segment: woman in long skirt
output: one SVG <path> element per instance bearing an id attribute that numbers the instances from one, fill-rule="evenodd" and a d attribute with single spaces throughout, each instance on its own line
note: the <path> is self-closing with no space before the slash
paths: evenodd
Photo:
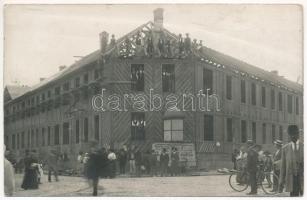
<path id="1" fill-rule="evenodd" d="M 37 162 L 38 162 L 35 156 L 35 152 L 34 151 L 30 153 L 29 153 L 28 149 L 26 152 L 26 156 L 24 160 L 25 165 L 24 176 L 24 178 L 21 187 L 26 190 L 29 189 L 38 189 L 38 179 L 37 175 L 38 166 Z"/>

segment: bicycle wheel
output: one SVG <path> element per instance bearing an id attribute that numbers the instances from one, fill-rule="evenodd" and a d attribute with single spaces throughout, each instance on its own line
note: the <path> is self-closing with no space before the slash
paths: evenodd
<path id="1" fill-rule="evenodd" d="M 277 188 L 273 188 L 273 181 L 278 181 L 278 177 L 272 172 L 264 172 L 264 177 L 261 183 L 262 190 L 267 194 L 271 195 L 275 195 L 278 191 L 278 189 Z"/>
<path id="2" fill-rule="evenodd" d="M 241 175 L 241 174 L 237 172 L 238 173 L 232 173 L 229 177 L 229 184 L 232 189 L 238 192 L 241 192 L 247 189 L 248 186 L 247 181 L 247 175 L 245 174 Z"/>

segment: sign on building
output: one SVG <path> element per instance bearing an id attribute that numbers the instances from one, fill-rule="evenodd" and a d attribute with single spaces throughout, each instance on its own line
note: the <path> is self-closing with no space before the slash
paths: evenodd
<path id="1" fill-rule="evenodd" d="M 172 147 L 178 148 L 177 149 L 179 154 L 179 158 L 180 162 L 184 163 L 185 162 L 188 167 L 196 166 L 196 162 L 195 145 L 191 143 L 153 143 L 152 145 L 152 149 L 155 150 L 156 153 L 161 153 L 163 148 L 165 148 L 167 152 L 170 156 Z"/>

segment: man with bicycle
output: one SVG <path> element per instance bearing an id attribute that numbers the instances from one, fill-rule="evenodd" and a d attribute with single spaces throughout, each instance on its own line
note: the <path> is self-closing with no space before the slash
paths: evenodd
<path id="1" fill-rule="evenodd" d="M 257 182 L 258 158 L 259 145 L 255 145 L 253 141 L 252 140 L 248 140 L 247 143 L 248 150 L 247 157 L 247 171 L 249 175 L 249 182 L 251 189 L 251 191 L 246 195 L 253 195 L 257 194 Z"/>

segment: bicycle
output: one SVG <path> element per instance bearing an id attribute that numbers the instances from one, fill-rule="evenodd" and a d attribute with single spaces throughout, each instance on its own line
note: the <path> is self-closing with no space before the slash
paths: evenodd
<path id="1" fill-rule="evenodd" d="M 278 177 L 272 172 L 266 172 L 261 168 L 260 168 L 257 173 L 257 187 L 261 187 L 265 194 L 274 195 L 279 191 L 277 189 L 273 190 L 273 180 L 278 180 Z M 248 188 L 249 178 L 248 172 L 245 170 L 240 171 L 234 170 L 233 170 L 229 177 L 229 184 L 232 189 L 238 192 L 242 192 L 246 190 Z"/>

